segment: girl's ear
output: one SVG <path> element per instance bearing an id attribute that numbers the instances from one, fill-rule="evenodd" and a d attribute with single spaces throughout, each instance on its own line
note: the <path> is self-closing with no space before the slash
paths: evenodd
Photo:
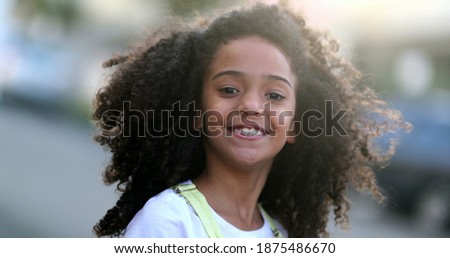
<path id="1" fill-rule="evenodd" d="M 286 141 L 288 142 L 286 143 L 293 144 L 294 144 L 296 140 L 296 136 L 295 135 L 293 136 L 288 136 Z"/>
<path id="2" fill-rule="evenodd" d="M 203 127 L 202 114 L 203 113 L 199 112 L 200 114 L 199 116 L 195 116 L 194 119 L 194 129 L 197 130 L 201 130 Z"/>
<path id="3" fill-rule="evenodd" d="M 286 142 L 290 144 L 294 144 L 296 140 L 297 134 L 298 136 L 297 129 L 295 127 L 294 122 L 293 120 L 290 126 L 289 131 L 285 132 L 287 133 L 287 137 Z"/>

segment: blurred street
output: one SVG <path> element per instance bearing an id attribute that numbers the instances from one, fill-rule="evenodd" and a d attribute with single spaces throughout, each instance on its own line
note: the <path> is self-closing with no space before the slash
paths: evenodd
<path id="1" fill-rule="evenodd" d="M 0 237 L 90 237 L 92 227 L 115 202 L 114 188 L 103 186 L 101 175 L 101 170 L 105 163 L 107 157 L 104 151 L 91 140 L 92 130 L 84 125 L 76 125 L 61 118 L 40 116 L 27 111 L 13 109 L 0 106 Z"/>
<path id="2" fill-rule="evenodd" d="M 350 230 L 344 232 L 342 229 L 334 227 L 333 221 L 330 222 L 328 227 L 331 237 L 343 237 L 348 238 L 352 237 L 375 238 L 401 238 L 422 237 L 426 237 L 428 236 L 414 229 L 411 225 L 409 219 L 398 215 L 387 210 L 385 206 L 376 202 L 369 196 L 361 195 L 350 190 L 350 198 L 352 202 L 352 207 L 349 212 L 350 224 Z"/>

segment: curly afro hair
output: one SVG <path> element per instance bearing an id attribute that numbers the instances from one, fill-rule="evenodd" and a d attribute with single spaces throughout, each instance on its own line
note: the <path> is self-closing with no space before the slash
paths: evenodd
<path id="1" fill-rule="evenodd" d="M 322 113 L 330 112 L 325 102 L 332 101 L 334 110 L 346 110 L 345 115 L 338 120 L 346 134 L 331 131 L 310 137 L 299 135 L 295 143 L 286 145 L 276 157 L 259 200 L 265 210 L 285 227 L 290 237 L 315 237 L 328 236 L 326 229 L 329 213 L 333 212 L 336 223 L 345 227 L 348 223 L 347 211 L 351 207 L 345 193 L 350 185 L 361 191 L 369 191 L 377 200 L 382 201 L 383 197 L 377 185 L 374 171 L 386 164 L 396 149 L 393 141 L 385 152 L 374 144 L 374 139 L 389 130 L 408 127 L 400 113 L 392 109 L 368 87 L 365 77 L 347 61 L 337 55 L 339 44 L 326 33 L 313 30 L 305 25 L 305 20 L 286 6 L 257 4 L 250 7 L 240 8 L 208 18 L 204 17 L 193 23 L 173 23 L 156 32 L 140 46 L 123 55 L 115 57 L 104 63 L 104 67 L 115 67 L 106 84 L 96 95 L 92 119 L 101 131 L 94 139 L 111 152 L 112 157 L 104 172 L 104 179 L 107 184 L 117 183 L 117 188 L 121 193 L 119 200 L 93 228 L 97 236 L 121 236 L 132 218 L 143 206 L 147 200 L 165 189 L 185 180 L 196 178 L 203 170 L 205 161 L 202 138 L 194 135 L 180 135 L 180 130 L 192 130 L 196 110 L 188 103 L 200 103 L 203 76 L 219 47 L 228 41 L 246 36 L 255 35 L 270 41 L 279 47 L 290 60 L 292 70 L 298 79 L 295 114 L 297 120 L 306 110 L 316 110 Z M 313 119 L 308 128 L 326 128 L 327 119 Z M 190 108 L 171 112 L 171 120 L 163 114 L 177 104 Z M 146 124 L 138 120 L 146 114 Z"/>

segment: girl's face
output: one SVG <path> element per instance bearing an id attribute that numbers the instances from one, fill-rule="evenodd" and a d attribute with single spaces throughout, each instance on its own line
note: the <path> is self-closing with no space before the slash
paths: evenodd
<path id="1" fill-rule="evenodd" d="M 273 43 L 256 36 L 250 36 L 230 41 L 220 47 L 204 77 L 203 82 L 202 104 L 203 118 L 202 128 L 206 135 L 205 152 L 211 157 L 225 162 L 246 167 L 259 164 L 270 164 L 286 142 L 291 143 L 295 140 L 293 136 L 288 137 L 292 122 L 295 108 L 296 77 L 291 70 L 289 62 L 285 56 Z"/>

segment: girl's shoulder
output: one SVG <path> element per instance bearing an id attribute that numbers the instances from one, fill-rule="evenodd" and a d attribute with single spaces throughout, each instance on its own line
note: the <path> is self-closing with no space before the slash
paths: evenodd
<path id="1" fill-rule="evenodd" d="M 188 206 L 184 199 L 171 188 L 169 188 L 154 196 L 148 200 L 141 210 L 145 211 L 149 211 L 161 213 L 168 212 L 174 209 L 180 209 L 187 208 Z M 170 210 L 166 210 L 166 208 L 169 209 Z"/>
<path id="2" fill-rule="evenodd" d="M 125 237 L 207 237 L 202 230 L 194 230 L 197 228 L 203 228 L 197 226 L 200 222 L 190 206 L 181 195 L 171 188 L 169 188 L 149 199 L 140 211 L 138 211 L 127 227 L 125 233 Z"/>

